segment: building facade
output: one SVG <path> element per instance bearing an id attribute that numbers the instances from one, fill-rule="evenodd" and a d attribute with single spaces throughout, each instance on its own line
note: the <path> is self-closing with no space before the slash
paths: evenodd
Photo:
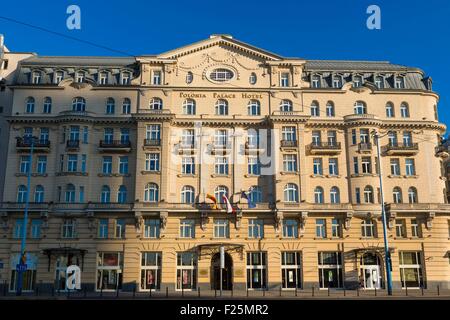
<path id="1" fill-rule="evenodd" d="M 82 271 L 82 284 L 90 290 L 162 290 L 166 288 L 178 290 L 219 288 L 219 247 L 225 248 L 224 289 L 325 288 L 384 288 L 386 279 L 379 177 L 382 173 L 394 288 L 450 287 L 450 208 L 447 202 L 440 154 L 435 151 L 446 128 L 437 118 L 438 95 L 431 89 L 431 80 L 419 69 L 384 62 L 308 60 L 282 57 L 224 35 L 213 35 L 208 39 L 158 55 L 123 58 L 97 57 L 54 57 L 34 56 L 18 62 L 15 81 L 7 86 L 13 93 L 9 129 L 3 201 L 1 209 L 0 276 L 11 291 L 15 290 L 25 203 L 29 193 L 30 218 L 27 225 L 27 269 L 23 289 L 33 291 L 38 286 L 52 286 L 64 291 L 67 265 L 78 264 Z M 380 134 L 381 160 L 373 139 L 374 131 Z M 30 136 L 38 137 L 30 164 Z M 27 187 L 27 171 L 31 169 L 31 186 Z"/>

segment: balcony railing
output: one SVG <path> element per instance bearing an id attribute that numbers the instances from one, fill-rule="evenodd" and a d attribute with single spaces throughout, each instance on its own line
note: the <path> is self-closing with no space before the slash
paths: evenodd
<path id="1" fill-rule="evenodd" d="M 325 153 L 337 153 L 341 151 L 341 143 L 339 142 L 331 141 L 327 141 L 325 142 L 315 142 L 311 143 L 309 147 L 312 154 Z"/>
<path id="2" fill-rule="evenodd" d="M 281 147 L 297 147 L 297 141 L 295 140 L 281 140 Z"/>
<path id="3" fill-rule="evenodd" d="M 371 152 L 372 150 L 372 143 L 368 142 L 360 142 L 358 145 L 358 151 L 361 152 Z"/>
<path id="4" fill-rule="evenodd" d="M 112 151 L 130 151 L 131 147 L 131 142 L 129 141 L 115 140 L 100 140 L 99 145 L 99 149 L 102 151 L 107 151 L 105 150 Z"/>
<path id="5" fill-rule="evenodd" d="M 30 139 L 26 137 L 18 137 L 17 140 L 16 145 L 17 151 L 29 151 L 31 147 L 31 139 Z M 49 151 L 50 147 L 50 141 L 46 139 L 36 139 L 35 138 L 33 147 L 35 151 Z"/>
<path id="6" fill-rule="evenodd" d="M 78 149 L 80 144 L 80 140 L 67 140 L 66 144 L 66 148 L 69 149 Z"/>
<path id="7" fill-rule="evenodd" d="M 148 146 L 152 147 L 153 146 L 160 146 L 161 144 L 161 140 L 159 139 L 144 139 L 144 146 Z"/>
<path id="8" fill-rule="evenodd" d="M 413 154 L 418 152 L 418 143 L 390 143 L 385 146 L 384 147 L 384 151 L 388 154 Z"/>

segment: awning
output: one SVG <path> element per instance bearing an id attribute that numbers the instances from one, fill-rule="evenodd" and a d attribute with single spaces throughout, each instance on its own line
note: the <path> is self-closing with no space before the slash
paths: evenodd
<path id="1" fill-rule="evenodd" d="M 48 257 L 48 271 L 50 271 L 51 257 L 54 256 L 63 256 L 71 254 L 75 256 L 81 256 L 82 266 L 81 264 L 81 269 L 83 272 L 84 262 L 84 257 L 87 252 L 87 250 L 86 249 L 82 249 L 69 247 L 60 247 L 56 248 L 48 248 L 43 250 L 42 253 Z"/>
<path id="2" fill-rule="evenodd" d="M 244 245 L 240 244 L 228 243 L 210 243 L 206 244 L 200 244 L 196 246 L 196 247 L 198 251 L 198 256 L 199 260 L 200 260 L 202 256 L 207 257 L 212 257 L 215 253 L 219 252 L 219 248 L 223 246 L 226 252 L 237 252 L 241 254 L 241 258 L 242 258 L 243 250 Z"/>

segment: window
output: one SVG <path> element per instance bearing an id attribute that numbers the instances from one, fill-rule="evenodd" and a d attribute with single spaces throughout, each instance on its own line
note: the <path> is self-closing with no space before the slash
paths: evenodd
<path id="1" fill-rule="evenodd" d="M 357 204 L 361 203 L 361 199 L 360 188 L 355 188 L 355 197 L 356 203 L 359 203 Z"/>
<path id="2" fill-rule="evenodd" d="M 327 237 L 326 232 L 326 219 L 316 219 L 316 237 L 319 238 L 325 238 Z"/>
<path id="3" fill-rule="evenodd" d="M 228 188 L 225 186 L 217 186 L 214 192 L 214 196 L 220 204 L 221 203 L 224 201 L 222 199 L 224 195 L 228 197 Z"/>
<path id="4" fill-rule="evenodd" d="M 226 146 L 228 141 L 228 134 L 227 130 L 216 130 L 215 132 L 214 141 L 214 145 L 222 147 L 222 146 Z"/>
<path id="5" fill-rule="evenodd" d="M 34 291 L 36 286 L 36 272 L 38 261 L 37 256 L 32 254 L 27 253 L 27 270 L 22 273 L 22 289 L 24 292 L 29 291 Z M 11 291 L 16 291 L 16 286 L 18 282 L 18 273 L 15 269 L 15 266 L 19 263 L 21 255 L 20 254 L 13 254 L 11 258 L 11 265 L 14 266 L 11 271 L 11 275 L 9 289 Z"/>
<path id="6" fill-rule="evenodd" d="M 214 238 L 229 238 L 229 223 L 228 219 L 214 219 L 213 222 Z"/>
<path id="7" fill-rule="evenodd" d="M 262 201 L 262 191 L 261 187 L 257 186 L 251 186 L 249 190 L 249 200 L 254 203 L 261 203 Z"/>
<path id="8" fill-rule="evenodd" d="M 161 252 L 142 252 L 141 261 L 141 273 L 140 290 L 142 291 L 159 290 L 161 281 L 161 274 L 162 256 Z"/>
<path id="9" fill-rule="evenodd" d="M 49 97 L 45 97 L 47 98 L 44 98 L 43 111 L 43 113 L 47 113 L 45 114 L 51 113 L 52 101 L 53 100 Z"/>
<path id="10" fill-rule="evenodd" d="M 411 219 L 411 236 L 415 238 L 420 237 L 421 234 L 420 225 L 417 219 Z"/>
<path id="11" fill-rule="evenodd" d="M 84 186 L 80 186 L 79 189 L 79 202 L 82 203 L 84 202 Z"/>
<path id="12" fill-rule="evenodd" d="M 69 154 L 68 156 L 67 167 L 67 171 L 70 172 L 77 172 L 77 165 L 78 155 L 76 154 Z"/>
<path id="13" fill-rule="evenodd" d="M 391 159 L 390 161 L 391 175 L 395 176 L 399 176 L 400 174 L 400 168 L 399 159 L 395 158 L 396 159 Z"/>
<path id="14" fill-rule="evenodd" d="M 120 142 L 124 144 L 131 142 L 130 141 L 130 129 L 128 128 L 120 128 Z"/>
<path id="15" fill-rule="evenodd" d="M 321 144 L 321 132 L 316 130 L 312 131 L 312 144 L 315 146 L 320 146 Z"/>
<path id="16" fill-rule="evenodd" d="M 313 75 L 311 79 L 311 84 L 312 88 L 320 88 L 321 86 L 321 77 L 318 75 Z"/>
<path id="17" fill-rule="evenodd" d="M 359 166 L 358 157 L 353 157 L 353 164 L 354 172 L 355 174 L 359 174 Z"/>
<path id="18" fill-rule="evenodd" d="M 335 115 L 334 103 L 330 101 L 328 101 L 326 105 L 326 116 L 329 117 L 334 117 Z"/>
<path id="19" fill-rule="evenodd" d="M 101 72 L 98 77 L 98 81 L 100 85 L 106 85 L 108 81 L 108 73 L 106 72 Z"/>
<path id="20" fill-rule="evenodd" d="M 110 203 L 110 188 L 106 185 L 102 187 L 101 192 L 101 203 Z"/>
<path id="21" fill-rule="evenodd" d="M 402 203 L 402 192 L 400 188 L 399 187 L 395 187 L 393 190 L 393 202 L 396 203 Z"/>
<path id="22" fill-rule="evenodd" d="M 378 89 L 384 89 L 385 85 L 384 87 L 384 77 L 380 76 L 375 76 L 375 84 Z"/>
<path id="23" fill-rule="evenodd" d="M 37 239 L 41 238 L 41 233 L 43 221 L 40 219 L 32 219 L 31 222 L 31 238 L 33 239 Z"/>
<path id="24" fill-rule="evenodd" d="M 152 110 L 162 110 L 163 108 L 163 104 L 162 99 L 154 97 L 154 98 L 151 99 L 149 103 L 149 108 Z"/>
<path id="25" fill-rule="evenodd" d="M 180 222 L 180 238 L 195 238 L 195 220 L 189 219 L 182 219 Z"/>
<path id="26" fill-rule="evenodd" d="M 360 141 L 361 143 L 365 143 L 366 144 L 370 142 L 369 129 L 360 129 Z"/>
<path id="27" fill-rule="evenodd" d="M 408 190 L 408 199 L 409 203 L 418 203 L 417 189 L 414 187 L 410 187 Z"/>
<path id="28" fill-rule="evenodd" d="M 108 226 L 109 222 L 108 219 L 99 219 L 98 226 L 98 238 L 103 239 L 109 238 L 108 237 Z"/>
<path id="29" fill-rule="evenodd" d="M 129 98 L 125 98 L 123 99 L 122 108 L 122 114 L 130 114 L 131 112 L 131 100 Z"/>
<path id="30" fill-rule="evenodd" d="M 249 219 L 248 222 L 249 222 L 248 229 L 248 237 L 252 239 L 260 239 L 264 238 L 264 220 L 260 219 Z"/>
<path id="31" fill-rule="evenodd" d="M 247 289 L 265 289 L 267 286 L 267 252 L 247 252 L 247 264 L 246 268 L 247 272 Z"/>
<path id="32" fill-rule="evenodd" d="M 61 234 L 62 238 L 75 238 L 76 236 L 76 223 L 75 219 L 64 219 L 62 226 L 62 230 Z"/>
<path id="33" fill-rule="evenodd" d="M 57 71 L 56 73 L 55 71 L 54 78 L 54 82 L 55 84 L 59 84 L 63 79 L 64 77 L 64 73 L 61 71 Z"/>
<path id="34" fill-rule="evenodd" d="M 406 158 L 408 159 L 405 159 L 405 174 L 408 176 L 414 176 L 416 174 L 415 171 L 415 163 L 414 159 L 410 158 Z"/>
<path id="35" fill-rule="evenodd" d="M 316 204 L 320 204 L 324 203 L 324 195 L 323 188 L 321 187 L 316 187 L 314 191 L 314 199 Z"/>
<path id="36" fill-rule="evenodd" d="M 120 203 L 126 203 L 127 201 L 127 188 L 123 185 L 121 185 L 118 190 L 117 197 L 117 202 Z"/>
<path id="37" fill-rule="evenodd" d="M 362 173 L 364 174 L 368 174 L 372 173 L 372 170 L 371 157 L 362 157 L 361 159 L 362 169 Z"/>
<path id="38" fill-rule="evenodd" d="M 215 105 L 215 114 L 218 115 L 228 115 L 228 103 L 226 100 L 220 99 L 219 101 L 218 99 Z"/>
<path id="39" fill-rule="evenodd" d="M 75 201 L 75 186 L 73 184 L 69 184 L 66 186 L 65 197 L 65 202 L 72 203 L 76 202 Z"/>
<path id="40" fill-rule="evenodd" d="M 338 187 L 334 186 L 330 189 L 330 201 L 332 204 L 336 204 L 340 203 L 340 192 Z"/>
<path id="41" fill-rule="evenodd" d="M 315 101 L 314 100 L 311 104 L 310 109 L 310 113 L 312 117 L 319 117 L 320 115 L 320 110 L 319 103 Z"/>
<path id="42" fill-rule="evenodd" d="M 44 187 L 42 185 L 38 185 L 35 187 L 34 202 L 39 203 L 43 203 L 44 201 Z"/>
<path id="43" fill-rule="evenodd" d="M 77 97 L 72 100 L 72 111 L 76 111 L 83 112 L 86 110 L 86 101 L 84 98 L 80 97 Z"/>
<path id="44" fill-rule="evenodd" d="M 283 238 L 298 238 L 298 223 L 296 219 L 283 219 L 283 224 L 282 222 L 283 228 Z"/>
<path id="45" fill-rule="evenodd" d="M 422 261 L 422 257 L 421 252 L 417 251 L 410 251 L 412 252 L 404 251 L 400 251 L 400 263 L 399 261 L 401 284 L 402 282 L 402 288 L 419 288 L 424 286 L 423 280 Z"/>
<path id="46" fill-rule="evenodd" d="M 87 144 L 89 139 L 88 140 L 89 134 L 89 130 L 87 126 L 84 126 L 83 129 L 83 143 L 86 144 Z"/>
<path id="47" fill-rule="evenodd" d="M 44 174 L 46 173 L 47 163 L 47 156 L 38 156 L 37 163 L 37 172 L 40 174 Z"/>
<path id="48" fill-rule="evenodd" d="M 228 175 L 228 157 L 226 156 L 216 156 L 215 159 L 215 174 L 220 175 Z"/>
<path id="49" fill-rule="evenodd" d="M 398 89 L 404 89 L 405 87 L 405 81 L 404 77 L 400 76 L 396 76 L 398 77 L 395 77 L 395 88 Z"/>
<path id="50" fill-rule="evenodd" d="M 260 175 L 261 171 L 261 164 L 258 156 L 248 156 L 248 174 L 251 175 Z"/>
<path id="51" fill-rule="evenodd" d="M 13 237 L 14 239 L 18 239 L 22 238 L 24 230 L 24 220 L 22 219 L 16 219 L 15 222 L 13 232 Z"/>
<path id="52" fill-rule="evenodd" d="M 114 139 L 114 129 L 112 128 L 105 128 L 104 131 L 104 141 L 108 143 L 112 143 Z"/>
<path id="53" fill-rule="evenodd" d="M 35 99 L 33 97 L 29 97 L 28 99 L 27 97 L 26 104 L 26 108 L 25 112 L 28 113 L 34 113 L 35 107 Z"/>
<path id="54" fill-rule="evenodd" d="M 342 252 L 318 252 L 319 278 L 320 288 L 341 288 L 343 284 L 342 259 Z"/>
<path id="55" fill-rule="evenodd" d="M 281 73 L 280 78 L 280 86 L 283 87 L 289 87 L 289 73 Z"/>
<path id="56" fill-rule="evenodd" d="M 283 157 L 283 171 L 286 172 L 296 172 L 297 170 L 297 156 L 294 154 L 284 154 Z"/>
<path id="57" fill-rule="evenodd" d="M 41 72 L 38 71 L 34 71 L 32 74 L 32 83 L 35 84 L 40 84 L 41 82 L 42 76 Z"/>
<path id="58" fill-rule="evenodd" d="M 332 233 L 332 237 L 334 238 L 338 238 L 342 237 L 342 224 L 340 219 L 332 219 L 332 225 L 331 223 Z"/>
<path id="59" fill-rule="evenodd" d="M 301 266 L 302 262 L 301 261 L 301 252 L 281 252 L 281 257 L 282 287 L 284 289 L 289 289 L 300 288 L 302 287 Z"/>
<path id="60" fill-rule="evenodd" d="M 292 126 L 283 126 L 282 129 L 282 140 L 285 141 L 296 141 L 296 128 Z"/>
<path id="61" fill-rule="evenodd" d="M 375 225 L 373 220 L 369 218 L 370 219 L 364 219 L 361 224 L 361 233 L 363 238 L 372 238 L 376 236 L 375 233 Z"/>
<path id="62" fill-rule="evenodd" d="M 365 203 L 374 203 L 373 190 L 374 189 L 370 186 L 366 186 L 364 189 L 364 199 Z"/>
<path id="63" fill-rule="evenodd" d="M 125 219 L 116 219 L 115 222 L 115 238 L 122 239 L 126 238 L 125 237 L 126 226 Z"/>
<path id="64" fill-rule="evenodd" d="M 390 102 L 389 101 L 386 105 L 386 117 L 391 118 L 393 118 L 395 115 L 394 105 Z"/>
<path id="65" fill-rule="evenodd" d="M 290 183 L 286 185 L 284 189 L 284 201 L 287 202 L 293 202 L 297 203 L 299 200 L 298 189 L 297 185 Z"/>
<path id="66" fill-rule="evenodd" d="M 30 156 L 21 156 L 20 159 L 20 163 L 19 167 L 20 173 L 28 173 L 30 170 Z"/>
<path id="67" fill-rule="evenodd" d="M 79 71 L 77 73 L 76 71 L 75 81 L 78 83 L 83 83 L 85 80 L 85 72 Z"/>
<path id="68" fill-rule="evenodd" d="M 155 85 L 161 85 L 162 79 L 161 75 L 161 71 L 154 70 L 153 73 L 152 80 L 152 84 Z"/>
<path id="69" fill-rule="evenodd" d="M 146 153 L 145 156 L 145 170 L 148 171 L 159 171 L 160 169 L 160 165 L 159 167 L 160 160 L 159 162 L 160 157 L 159 153 Z"/>
<path id="70" fill-rule="evenodd" d="M 111 174 L 112 172 L 112 156 L 103 156 L 102 173 L 105 174 Z"/>
<path id="71" fill-rule="evenodd" d="M 144 194 L 144 201 L 147 202 L 157 202 L 158 200 L 158 187 L 156 184 L 152 183 L 148 183 L 145 187 Z"/>
<path id="72" fill-rule="evenodd" d="M 247 106 L 248 114 L 249 115 L 253 116 L 257 116 L 260 115 L 261 110 L 260 103 L 258 100 L 250 100 Z"/>
<path id="73" fill-rule="evenodd" d="M 223 82 L 231 80 L 234 76 L 234 74 L 231 70 L 223 68 L 220 68 L 212 70 L 209 76 L 211 80 L 219 82 Z"/>
<path id="74" fill-rule="evenodd" d="M 329 174 L 335 176 L 339 174 L 338 167 L 338 159 L 336 158 L 329 158 Z"/>
<path id="75" fill-rule="evenodd" d="M 195 115 L 196 113 L 196 105 L 195 100 L 191 99 L 188 99 L 183 102 L 182 109 L 184 115 Z"/>
<path id="76" fill-rule="evenodd" d="M 193 129 L 183 129 L 181 140 L 181 145 L 184 147 L 190 148 L 194 147 L 195 143 L 195 133 Z"/>
<path id="77" fill-rule="evenodd" d="M 403 134 L 403 145 L 407 147 L 411 147 L 413 146 L 412 139 L 412 133 L 408 131 L 404 131 Z"/>
<path id="78" fill-rule="evenodd" d="M 402 118 L 408 118 L 410 117 L 409 108 L 408 104 L 404 102 L 402 102 L 400 108 L 400 114 Z"/>
<path id="79" fill-rule="evenodd" d="M 97 277 L 96 290 L 118 290 L 122 288 L 122 280 L 123 256 L 121 252 L 98 252 L 97 259 Z"/>
<path id="80" fill-rule="evenodd" d="M 160 219 L 144 219 L 144 238 L 159 238 L 160 234 Z"/>
<path id="81" fill-rule="evenodd" d="M 81 154 L 81 171 L 82 173 L 86 173 L 87 166 L 86 168 L 87 157 L 84 153 L 82 156 Z"/>
<path id="82" fill-rule="evenodd" d="M 181 290 L 181 289 L 186 290 L 192 290 L 196 289 L 197 283 L 197 255 L 192 252 L 178 252 L 177 255 L 177 278 L 176 289 Z"/>
<path id="83" fill-rule="evenodd" d="M 388 134 L 388 142 L 390 146 L 397 146 L 398 144 L 397 137 L 397 133 L 393 131 L 389 131 Z"/>
<path id="84" fill-rule="evenodd" d="M 253 85 L 256 84 L 257 80 L 257 78 L 256 74 L 252 72 L 249 78 L 249 83 Z"/>
<path id="85" fill-rule="evenodd" d="M 128 156 L 120 156 L 119 159 L 119 174 L 128 174 Z"/>
<path id="86" fill-rule="evenodd" d="M 313 161 L 313 174 L 316 175 L 321 175 L 323 174 L 322 163 L 322 158 L 314 158 Z"/>
<path id="87" fill-rule="evenodd" d="M 402 238 L 406 238 L 406 221 L 403 219 L 396 219 L 395 222 L 395 227 L 396 237 Z"/>
<path id="88" fill-rule="evenodd" d="M 129 85 L 130 83 L 131 78 L 131 74 L 128 72 L 122 72 L 121 77 L 121 84 L 124 85 Z"/>
<path id="89" fill-rule="evenodd" d="M 182 174 L 190 175 L 194 175 L 195 173 L 195 158 L 193 157 L 183 157 L 182 160 Z"/>
<path id="90" fill-rule="evenodd" d="M 181 193 L 181 203 L 184 203 L 191 204 L 195 202 L 195 191 L 193 187 L 191 186 L 183 186 Z"/>
<path id="91" fill-rule="evenodd" d="M 341 88 L 343 84 L 342 77 L 343 76 L 338 75 L 334 75 L 333 78 L 333 88 Z"/>
<path id="92" fill-rule="evenodd" d="M 186 77 L 186 83 L 188 84 L 192 83 L 194 77 L 192 72 L 188 71 L 190 72 L 187 72 Z"/>
<path id="93" fill-rule="evenodd" d="M 359 114 L 359 115 L 363 114 L 367 114 L 367 108 L 365 103 L 361 101 L 356 101 L 354 105 L 354 114 Z"/>
<path id="94" fill-rule="evenodd" d="M 358 75 L 354 75 L 353 78 L 353 87 L 358 88 L 362 86 L 363 84 L 363 80 L 362 76 Z"/>

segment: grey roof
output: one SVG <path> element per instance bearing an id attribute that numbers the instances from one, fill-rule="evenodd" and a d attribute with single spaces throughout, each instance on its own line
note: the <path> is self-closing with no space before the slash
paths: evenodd
<path id="1" fill-rule="evenodd" d="M 49 65 L 72 66 L 113 66 L 124 65 L 122 66 L 130 65 L 136 62 L 136 59 L 133 57 L 108 57 L 86 56 L 35 56 L 24 60 L 20 63 L 23 65 Z"/>
<path id="2" fill-rule="evenodd" d="M 359 71 L 406 71 L 411 69 L 418 70 L 415 68 L 411 68 L 397 64 L 393 64 L 387 61 L 363 61 L 329 60 L 306 60 L 306 70 L 325 70 L 354 71 L 352 70 Z"/>

